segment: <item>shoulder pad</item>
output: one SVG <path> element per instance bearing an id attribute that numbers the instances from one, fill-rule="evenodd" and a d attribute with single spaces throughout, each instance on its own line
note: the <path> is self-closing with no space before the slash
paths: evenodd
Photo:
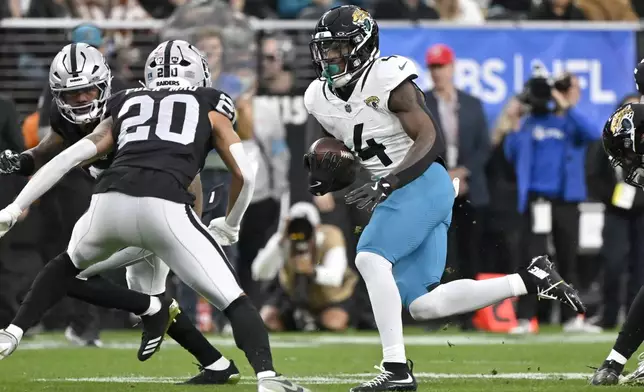
<path id="1" fill-rule="evenodd" d="M 108 99 L 106 104 L 106 108 L 105 112 L 104 117 L 115 116 L 119 113 L 112 113 L 122 105 L 123 98 L 128 90 L 122 90 L 115 94 L 112 94 Z"/>
<path id="2" fill-rule="evenodd" d="M 209 106 L 209 111 L 215 111 L 227 117 L 234 124 L 236 120 L 236 110 L 232 98 L 224 92 L 213 88 L 205 87 L 199 87 L 196 92 L 201 96 L 202 96 Z"/>
<path id="3" fill-rule="evenodd" d="M 306 109 L 309 114 L 312 114 L 312 110 L 315 102 L 323 92 L 325 82 L 319 79 L 316 79 L 310 83 L 305 92 L 304 97 L 304 104 Z"/>
<path id="4" fill-rule="evenodd" d="M 414 61 L 402 56 L 393 55 L 393 56 L 377 58 L 374 68 L 375 75 L 378 83 L 386 92 L 390 92 L 406 80 L 412 80 L 418 77 L 418 71 Z"/>

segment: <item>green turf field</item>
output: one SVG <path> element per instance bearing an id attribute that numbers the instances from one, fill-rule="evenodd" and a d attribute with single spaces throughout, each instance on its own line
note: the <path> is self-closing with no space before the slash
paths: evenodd
<path id="1" fill-rule="evenodd" d="M 411 329 L 407 335 L 407 356 L 415 361 L 415 373 L 419 382 L 419 391 L 459 392 L 464 391 L 582 391 L 605 388 L 589 387 L 586 380 L 593 370 L 588 367 L 599 365 L 612 345 L 616 333 L 605 333 L 597 335 L 569 335 L 552 332 L 546 332 L 534 337 L 522 338 L 477 333 L 463 334 L 453 331 L 427 333 Z M 197 372 L 193 358 L 171 340 L 166 341 L 162 350 L 144 364 L 136 360 L 137 334 L 119 332 L 102 335 L 107 348 L 98 349 L 69 347 L 60 334 L 45 334 L 24 342 L 12 356 L 0 362 L 0 391 L 155 391 L 256 391 L 253 374 L 242 353 L 236 349 L 231 338 L 212 336 L 212 340 L 228 358 L 234 359 L 244 376 L 238 386 L 206 387 L 189 387 L 173 385 Z M 315 391 L 347 391 L 349 387 L 372 376 L 373 366 L 380 361 L 380 348 L 377 336 L 372 333 L 355 333 L 344 335 L 320 334 L 275 334 L 271 337 L 277 369 Z M 644 387 L 635 388 L 617 387 L 617 390 L 640 390 Z M 636 363 L 635 358 L 627 368 L 632 370 Z"/>

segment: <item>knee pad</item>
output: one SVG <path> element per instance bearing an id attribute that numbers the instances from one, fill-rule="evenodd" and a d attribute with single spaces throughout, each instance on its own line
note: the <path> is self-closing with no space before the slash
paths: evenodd
<path id="1" fill-rule="evenodd" d="M 442 286 L 438 286 L 429 293 L 418 298 L 410 304 L 408 310 L 413 319 L 418 321 L 442 318 L 451 314 L 444 309 L 445 304 L 442 297 Z"/>
<path id="2" fill-rule="evenodd" d="M 356 257 L 355 262 L 356 267 L 362 276 L 365 280 L 374 275 L 374 273 L 379 273 L 376 271 L 383 271 L 391 273 L 392 269 L 392 264 L 387 260 L 383 257 L 377 254 L 368 252 L 359 252 Z"/>

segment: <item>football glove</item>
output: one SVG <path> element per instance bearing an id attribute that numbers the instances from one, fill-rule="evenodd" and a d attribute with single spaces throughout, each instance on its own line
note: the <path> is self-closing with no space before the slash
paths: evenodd
<path id="1" fill-rule="evenodd" d="M 378 204 L 385 200 L 393 192 L 394 188 L 387 178 L 383 177 L 379 181 L 372 183 L 368 183 L 348 193 L 345 197 L 346 204 L 350 204 L 359 203 L 355 206 L 359 209 L 363 209 L 367 208 L 371 213 Z"/>
<path id="2" fill-rule="evenodd" d="M 339 166 L 340 168 L 341 159 L 338 155 L 331 152 L 326 152 L 321 160 L 317 159 L 314 153 L 308 153 L 304 155 L 304 165 L 309 171 L 309 191 L 314 195 L 320 196 L 330 192 L 336 191 L 345 187 L 346 185 L 336 182 L 336 177 Z"/>
<path id="3" fill-rule="evenodd" d="M 225 246 L 229 246 L 237 242 L 239 238 L 239 232 L 240 228 L 231 226 L 226 222 L 225 217 L 219 217 L 211 221 L 208 227 L 210 232 L 217 242 L 219 244 Z"/>
<path id="4" fill-rule="evenodd" d="M 18 205 L 12 203 L 2 210 L 0 210 L 0 238 L 4 236 L 13 226 L 15 224 L 22 213 L 22 211 Z"/>
<path id="5" fill-rule="evenodd" d="M 9 150 L 4 150 L 0 155 L 0 174 L 12 174 L 20 171 L 20 154 Z"/>

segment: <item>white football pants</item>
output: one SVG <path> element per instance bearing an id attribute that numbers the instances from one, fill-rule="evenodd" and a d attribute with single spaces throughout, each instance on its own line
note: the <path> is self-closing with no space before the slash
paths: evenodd
<path id="1" fill-rule="evenodd" d="M 128 247 L 115 253 L 106 260 L 100 262 L 92 265 L 80 273 L 78 277 L 83 279 L 100 274 L 108 270 L 117 269 L 122 267 L 126 267 L 126 281 L 130 289 L 149 295 L 158 295 L 166 291 L 166 282 L 170 269 L 164 262 L 150 251 L 136 247 Z"/>
<path id="2" fill-rule="evenodd" d="M 130 264 L 135 268 L 130 275 L 136 275 L 137 269 L 145 269 L 146 273 L 130 279 L 127 283 L 143 286 L 163 275 L 164 287 L 166 274 L 162 270 L 164 263 L 185 283 L 219 309 L 223 310 L 243 292 L 236 280 L 233 270 L 225 257 L 224 252 L 198 218 L 190 206 L 156 198 L 146 197 L 136 197 L 114 192 L 93 195 L 89 208 L 76 224 L 67 251 L 76 268 L 83 269 L 93 268 L 90 273 L 121 267 Z M 146 260 L 151 260 L 147 255 L 124 247 L 134 247 L 146 249 L 158 256 L 146 263 L 138 262 L 128 257 L 109 257 L 122 248 L 127 253 L 142 256 Z M 157 277 L 150 277 L 151 270 Z"/>

